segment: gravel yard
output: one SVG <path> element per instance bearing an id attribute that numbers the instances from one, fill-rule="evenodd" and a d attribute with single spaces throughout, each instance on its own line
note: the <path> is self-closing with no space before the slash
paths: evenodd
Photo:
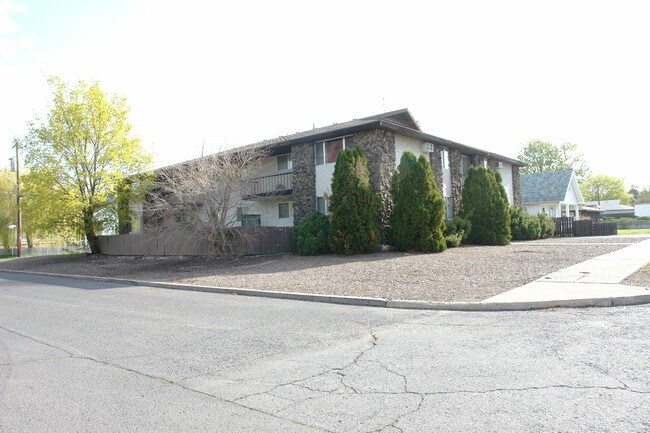
<path id="1" fill-rule="evenodd" d="M 547 274 L 596 256 L 611 252 L 647 238 L 630 236 L 585 238 L 557 238 L 537 241 L 517 242 L 505 247 L 479 246 L 465 246 L 448 250 L 440 254 L 426 254 L 391 252 L 349 257 L 331 255 L 312 257 L 285 255 L 231 259 L 221 259 L 194 257 L 170 257 L 152 258 L 76 255 L 46 256 L 0 261 L 0 269 L 13 269 L 68 274 L 89 275 L 227 287 L 385 298 L 440 301 L 478 301 L 530 282 Z M 646 268 L 630 278 L 633 284 L 649 286 L 650 271 Z"/>

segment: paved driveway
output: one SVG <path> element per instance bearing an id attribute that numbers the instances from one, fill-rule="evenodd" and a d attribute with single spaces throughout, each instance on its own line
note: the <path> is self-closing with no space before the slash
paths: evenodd
<path id="1" fill-rule="evenodd" d="M 650 306 L 618 308 L 501 313 L 464 313 L 404 311 L 197 293 L 0 273 L 0 431 L 105 431 L 332 432 L 514 431 L 649 431 L 650 423 Z"/>

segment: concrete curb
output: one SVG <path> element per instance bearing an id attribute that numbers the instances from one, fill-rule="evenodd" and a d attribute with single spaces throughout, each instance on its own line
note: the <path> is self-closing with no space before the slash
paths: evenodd
<path id="1" fill-rule="evenodd" d="M 573 308 L 606 307 L 640 305 L 650 303 L 650 294 L 631 296 L 579 299 L 532 301 L 528 302 L 440 302 L 405 300 L 391 300 L 379 298 L 358 297 L 275 291 L 205 286 L 135 280 L 105 277 L 48 273 L 41 272 L 0 269 L 1 272 L 50 277 L 118 283 L 122 285 L 141 286 L 167 289 L 270 298 L 349 305 L 402 309 L 435 310 L 478 312 L 518 311 L 557 308 Z"/>

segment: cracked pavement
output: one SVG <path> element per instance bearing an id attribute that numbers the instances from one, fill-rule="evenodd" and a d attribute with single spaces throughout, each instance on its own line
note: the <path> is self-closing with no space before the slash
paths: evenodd
<path id="1" fill-rule="evenodd" d="M 325 304 L 123 286 L 116 284 L 0 273 L 0 431 L 92 431 L 356 432 L 495 431 L 650 431 L 650 306 L 488 313 L 398 310 Z"/>

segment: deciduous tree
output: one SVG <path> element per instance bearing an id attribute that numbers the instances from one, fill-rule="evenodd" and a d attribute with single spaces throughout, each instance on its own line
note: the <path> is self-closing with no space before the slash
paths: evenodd
<path id="1" fill-rule="evenodd" d="M 537 140 L 532 140 L 518 153 L 518 159 L 528 164 L 520 171 L 525 174 L 530 173 L 541 173 L 567 170 L 572 169 L 579 181 L 584 179 L 589 176 L 590 172 L 583 155 L 579 152 L 576 144 L 566 142 L 559 146 L 547 141 Z"/>
<path id="2" fill-rule="evenodd" d="M 97 83 L 89 84 L 82 81 L 73 87 L 58 78 L 51 78 L 49 82 L 53 90 L 52 105 L 45 120 L 37 119 L 30 124 L 28 135 L 21 140 L 21 147 L 25 152 L 25 162 L 35 176 L 30 193 L 33 200 L 52 204 L 56 210 L 43 215 L 43 227 L 55 232 L 61 224 L 84 235 L 93 254 L 100 252 L 97 234 L 115 214 L 107 209 L 116 205 L 115 196 L 118 186 L 124 177 L 148 169 L 151 159 L 141 146 L 139 139 L 132 134 L 132 127 L 128 120 L 129 109 L 125 98 L 105 93 Z M 62 219 L 61 210 L 65 213 L 66 218 Z"/>
<path id="3" fill-rule="evenodd" d="M 240 216 L 237 212 L 251 203 L 244 200 L 250 195 L 255 195 L 254 177 L 262 161 L 268 154 L 268 150 L 263 148 L 250 148 L 234 151 L 225 151 L 155 171 L 155 181 L 144 206 L 145 218 L 148 222 L 146 229 L 157 231 L 162 235 L 180 231 L 196 241 L 204 239 L 209 241 L 216 255 L 227 256 L 238 253 L 235 248 L 248 236 L 244 231 L 235 232 L 234 228 L 240 226 Z M 150 224 L 155 220 L 156 225 Z"/>
<path id="4" fill-rule="evenodd" d="M 9 248 L 16 243 L 15 232 L 9 229 L 9 225 L 14 224 L 17 218 L 16 207 L 16 179 L 15 174 L 6 169 L 0 170 L 0 242 L 4 248 Z"/>
<path id="5" fill-rule="evenodd" d="M 599 174 L 591 176 L 585 181 L 580 184 L 581 191 L 585 200 L 588 201 L 615 200 L 620 200 L 621 204 L 629 204 L 631 199 L 632 195 L 626 192 L 623 179 L 605 175 Z"/>

